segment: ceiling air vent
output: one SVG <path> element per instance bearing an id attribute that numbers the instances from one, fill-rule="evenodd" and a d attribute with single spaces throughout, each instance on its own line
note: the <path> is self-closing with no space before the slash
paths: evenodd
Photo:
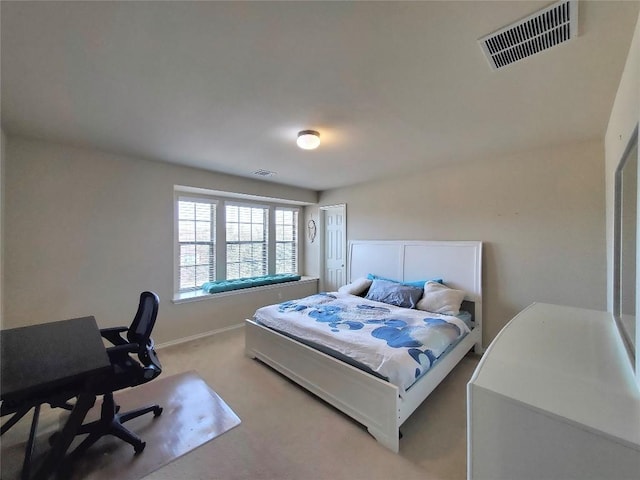
<path id="1" fill-rule="evenodd" d="M 545 50 L 576 37 L 578 32 L 578 0 L 564 0 L 553 4 L 511 25 L 505 27 L 479 40 L 479 42 L 493 69 L 499 69 Z"/>
<path id="2" fill-rule="evenodd" d="M 265 177 L 270 177 L 275 175 L 276 174 L 275 172 L 262 169 L 259 169 L 252 173 L 255 175 Z"/>

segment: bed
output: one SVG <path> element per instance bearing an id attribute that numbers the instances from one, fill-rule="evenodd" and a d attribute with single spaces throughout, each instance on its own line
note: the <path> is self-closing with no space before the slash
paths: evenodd
<path id="1" fill-rule="evenodd" d="M 427 278 L 442 279 L 449 288 L 465 291 L 462 309 L 471 313 L 472 325 L 426 372 L 411 384 L 393 383 L 386 376 L 335 357 L 333 349 L 322 351 L 312 347 L 304 340 L 290 333 L 286 334 L 265 326 L 254 319 L 246 320 L 246 355 L 262 361 L 362 424 L 378 442 L 395 452 L 399 452 L 399 428 L 413 412 L 468 352 L 473 348 L 479 354 L 482 350 L 482 243 L 475 241 L 351 241 L 349 245 L 347 276 L 349 283 L 374 272 L 378 276 L 409 282 Z M 300 304 L 294 302 L 270 307 L 284 309 L 295 308 Z M 332 292 L 327 294 L 345 303 L 347 298 Z"/>

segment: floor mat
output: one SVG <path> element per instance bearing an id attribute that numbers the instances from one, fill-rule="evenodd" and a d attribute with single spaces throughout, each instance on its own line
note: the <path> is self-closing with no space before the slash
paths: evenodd
<path id="1" fill-rule="evenodd" d="M 152 413 L 126 422 L 125 426 L 146 441 L 146 449 L 136 456 L 132 446 L 112 436 L 104 436 L 71 465 L 67 465 L 62 476 L 72 480 L 137 480 L 143 477 L 240 424 L 240 420 L 230 408 L 206 383 L 197 373 L 191 371 L 152 381 L 146 384 L 115 394 L 116 403 L 121 406 L 121 412 L 155 403 L 163 407 L 163 413 L 155 419 Z M 101 404 L 99 400 L 88 415 L 85 423 L 98 417 Z M 3 467 L 2 479 L 19 478 L 19 471 L 7 472 Z M 38 436 L 38 444 L 46 445 L 47 439 Z M 83 435 L 72 443 L 72 449 L 82 440 Z M 7 452 L 3 447 L 3 461 Z"/>

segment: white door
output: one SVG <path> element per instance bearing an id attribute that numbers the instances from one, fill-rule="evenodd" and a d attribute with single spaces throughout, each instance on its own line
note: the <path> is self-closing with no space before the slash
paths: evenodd
<path id="1" fill-rule="evenodd" d="M 347 261 L 346 257 L 347 253 L 346 242 L 346 205 L 337 205 L 333 206 L 321 207 L 323 214 L 323 276 L 320 288 L 324 291 L 336 291 L 338 288 L 346 283 L 346 265 Z"/>

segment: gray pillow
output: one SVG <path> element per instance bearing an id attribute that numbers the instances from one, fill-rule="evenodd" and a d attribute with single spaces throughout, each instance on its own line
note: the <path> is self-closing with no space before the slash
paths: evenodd
<path id="1" fill-rule="evenodd" d="M 382 302 L 393 305 L 406 308 L 414 308 L 421 297 L 424 289 L 411 286 L 404 285 L 394 282 L 378 279 L 374 279 L 365 298 L 370 300 Z"/>

